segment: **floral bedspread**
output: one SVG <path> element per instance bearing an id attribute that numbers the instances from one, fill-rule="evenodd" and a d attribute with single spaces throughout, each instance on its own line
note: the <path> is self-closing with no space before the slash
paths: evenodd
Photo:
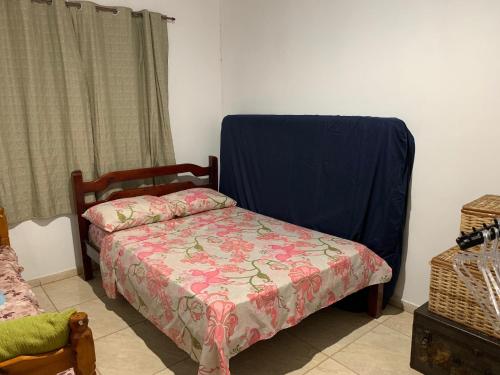
<path id="1" fill-rule="evenodd" d="M 255 342 L 272 337 L 280 330 L 295 325 L 310 314 L 366 286 L 389 281 L 392 274 L 390 267 L 379 257 L 363 245 L 286 223 L 236 207 L 231 207 L 116 232 L 103 240 L 101 250 L 101 270 L 104 287 L 109 297 L 115 298 L 117 290 L 139 311 L 199 363 L 199 374 L 229 374 L 229 359 Z"/>
<path id="2" fill-rule="evenodd" d="M 0 321 L 4 320 L 13 319 L 25 316 L 35 315 L 43 311 L 39 306 L 36 298 L 30 286 L 24 280 L 21 275 L 23 269 L 18 263 L 18 259 L 13 249 L 7 246 L 0 246 L 0 290 L 5 296 L 5 302 L 0 307 Z"/>
<path id="3" fill-rule="evenodd" d="M 102 243 L 106 236 L 110 235 L 110 233 L 105 231 L 97 226 L 93 224 L 92 223 L 89 227 L 88 235 L 91 243 L 99 248 L 101 247 Z"/>

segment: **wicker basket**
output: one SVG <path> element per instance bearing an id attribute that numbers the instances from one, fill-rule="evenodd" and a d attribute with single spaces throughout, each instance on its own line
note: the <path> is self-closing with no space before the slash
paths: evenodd
<path id="1" fill-rule="evenodd" d="M 458 277 L 453 267 L 453 257 L 460 251 L 458 247 L 454 247 L 431 259 L 431 274 L 429 304 L 429 310 L 435 313 L 489 335 L 500 338 L 500 334 L 496 333 L 490 323 L 485 319 L 485 315 L 482 309 L 477 303 L 464 284 Z M 478 269 L 471 268 L 471 273 L 480 276 Z"/>
<path id="2" fill-rule="evenodd" d="M 485 195 L 463 206 L 462 210 L 460 230 L 466 232 L 466 233 L 471 232 L 473 227 L 477 229 L 481 228 L 483 223 L 487 224 L 491 224 L 494 218 L 500 218 L 500 196 L 494 195 Z"/>

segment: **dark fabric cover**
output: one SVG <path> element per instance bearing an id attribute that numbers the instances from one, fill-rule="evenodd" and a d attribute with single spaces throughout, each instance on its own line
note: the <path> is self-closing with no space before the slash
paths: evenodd
<path id="1" fill-rule="evenodd" d="M 241 207 L 295 224 L 362 243 L 386 260 L 393 270 L 393 280 L 385 286 L 384 301 L 388 301 L 394 290 L 400 267 L 408 192 L 414 156 L 414 139 L 402 120 L 393 118 L 352 117 L 340 116 L 232 115 L 224 118 L 222 125 L 220 191 L 236 200 Z M 351 299 L 350 307 L 364 307 L 364 301 L 355 297 Z"/>

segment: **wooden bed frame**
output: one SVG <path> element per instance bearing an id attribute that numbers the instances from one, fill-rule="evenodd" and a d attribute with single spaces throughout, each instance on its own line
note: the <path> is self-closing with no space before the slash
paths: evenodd
<path id="1" fill-rule="evenodd" d="M 82 312 L 76 312 L 70 318 L 68 323 L 70 330 L 69 341 L 67 345 L 54 351 L 37 355 L 25 355 L 16 357 L 0 363 L 0 374 L 11 375 L 52 375 L 73 368 L 76 375 L 95 375 L 96 371 L 95 362 L 96 362 L 94 344 L 92 333 L 88 325 L 88 317 L 86 313 Z M 4 245 L 9 246 L 10 244 L 8 229 L 8 224 L 4 210 L 1 206 L 0 209 L 0 246 Z"/>
<path id="2" fill-rule="evenodd" d="M 74 198 L 79 232 L 84 279 L 89 280 L 93 278 L 92 260 L 99 265 L 99 250 L 91 244 L 88 237 L 89 223 L 82 215 L 87 209 L 97 204 L 117 199 L 145 195 L 159 196 L 195 187 L 205 187 L 218 190 L 218 162 L 216 156 L 209 156 L 209 167 L 202 167 L 192 164 L 180 164 L 165 166 L 112 172 L 105 174 L 96 180 L 83 182 L 82 171 L 73 171 L 71 175 L 73 184 Z M 125 189 L 111 193 L 107 198 L 90 202 L 85 202 L 85 195 L 91 193 L 96 194 L 105 191 L 112 183 L 148 179 L 165 176 L 176 175 L 182 173 L 190 173 L 198 178 L 208 176 L 208 183 L 196 184 L 191 181 L 174 182 L 144 187 Z"/>
<path id="3" fill-rule="evenodd" d="M 93 278 L 92 260 L 99 265 L 99 249 L 93 246 L 88 237 L 89 221 L 81 216 L 87 209 L 97 204 L 121 198 L 143 195 L 150 195 L 159 196 L 195 187 L 207 187 L 218 191 L 218 159 L 214 156 L 209 156 L 209 164 L 207 168 L 192 164 L 180 164 L 167 166 L 120 171 L 110 172 L 93 181 L 83 181 L 82 172 L 77 170 L 72 173 L 73 190 L 77 217 L 83 266 L 83 276 L 86 281 Z M 179 173 L 190 173 L 194 176 L 199 177 L 209 176 L 207 182 L 203 184 L 196 184 L 190 181 L 167 183 L 144 187 L 120 190 L 111 194 L 105 199 L 89 202 L 84 201 L 86 194 L 92 193 L 96 194 L 105 191 L 108 186 L 113 183 L 145 179 L 178 174 Z M 368 314 L 373 317 L 380 317 L 382 309 L 383 284 L 379 284 L 368 287 Z"/>

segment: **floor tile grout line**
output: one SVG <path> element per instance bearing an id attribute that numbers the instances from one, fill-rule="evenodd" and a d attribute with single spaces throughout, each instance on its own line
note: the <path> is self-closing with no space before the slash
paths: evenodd
<path id="1" fill-rule="evenodd" d="M 76 306 L 86 303 L 88 303 L 96 300 L 100 300 L 103 301 L 99 298 L 101 297 L 96 296 L 96 297 L 91 299 L 80 302 L 76 304 L 72 305 L 69 307 L 67 308 L 76 308 Z M 104 301 L 103 302 L 104 304 Z"/>
<path id="2" fill-rule="evenodd" d="M 49 282 L 42 283 L 41 282 L 39 286 L 48 285 L 55 283 L 60 282 L 77 277 L 81 278 L 81 276 L 79 275 L 71 275 L 73 276 L 66 277 L 58 280 L 54 280 Z"/>
<path id="3" fill-rule="evenodd" d="M 344 367 L 350 371 L 357 375 L 361 375 L 361 374 L 354 370 L 337 360 L 332 358 L 329 358 L 332 360 Z"/>
<path id="4" fill-rule="evenodd" d="M 320 366 L 320 365 L 328 360 L 331 360 L 345 368 L 350 371 L 354 374 L 358 375 L 362 375 L 339 361 L 334 359 L 330 357 L 328 357 L 319 364 L 306 372 L 302 375 L 306 375 L 313 370 Z"/>
<path id="5" fill-rule="evenodd" d="M 127 324 L 127 326 L 110 333 L 109 333 L 98 338 L 94 339 L 95 342 L 109 336 L 127 329 L 142 323 L 147 322 L 147 319 L 144 319 L 144 320 L 134 323 L 130 325 Z"/>
<path id="6" fill-rule="evenodd" d="M 409 335 L 392 327 L 392 326 L 386 324 L 384 324 L 390 320 L 391 319 L 396 317 L 394 316 L 392 316 L 388 319 L 387 319 L 380 323 L 380 324 L 384 325 L 384 327 L 390 328 L 390 329 L 406 336 L 411 338 L 412 336 L 411 334 Z M 415 314 L 409 313 L 403 310 L 403 313 L 407 313 L 413 316 Z"/>
<path id="7" fill-rule="evenodd" d="M 390 326 L 386 325 L 382 323 L 380 323 L 384 325 L 384 327 L 391 329 L 391 330 L 401 334 L 407 337 L 412 337 L 412 335 L 409 335 Z"/>
<path id="8" fill-rule="evenodd" d="M 96 341 L 113 334 L 121 331 L 125 329 L 130 328 L 136 325 L 147 321 L 147 319 L 138 312 L 141 316 L 141 320 L 131 324 L 126 323 L 126 326 L 111 333 L 107 334 L 95 339 Z M 45 285 L 65 280 L 72 278 L 77 276 L 72 276 L 65 279 L 54 281 L 50 283 L 43 284 L 39 285 L 51 303 L 57 311 L 61 311 L 52 300 L 47 292 L 42 286 Z M 66 309 L 74 308 L 79 305 L 93 301 L 97 300 L 101 300 L 101 296 L 94 295 L 94 297 L 80 302 L 76 304 L 63 308 L 63 310 Z"/>
<path id="9" fill-rule="evenodd" d="M 322 349 L 318 348 L 314 345 L 310 343 L 301 337 L 294 334 L 290 332 L 288 332 L 289 335 L 308 345 L 311 348 L 321 353 L 328 357 L 329 356 L 325 353 L 324 353 Z M 290 327 L 288 328 L 292 328 L 294 327 Z"/>
<path id="10" fill-rule="evenodd" d="M 129 328 L 132 328 L 129 326 L 125 326 L 127 327 L 124 327 L 115 331 L 99 337 L 98 338 L 94 338 L 94 342 L 96 342 L 111 335 L 118 333 Z"/>
<path id="11" fill-rule="evenodd" d="M 378 326 L 384 323 L 387 319 L 381 322 L 376 319 L 371 319 L 367 324 L 373 322 L 375 323 L 374 327 L 373 327 L 359 337 L 344 346 L 343 346 L 334 353 L 330 355 L 325 352 L 324 353 L 324 349 L 319 348 L 314 345 L 314 344 L 310 343 L 301 337 L 291 332 L 288 332 L 290 335 L 304 342 L 314 349 L 320 352 L 330 358 L 335 354 L 342 350 L 356 341 L 365 335 L 370 332 Z"/>
<path id="12" fill-rule="evenodd" d="M 376 325 L 367 331 L 357 338 L 351 342 L 347 344 L 337 351 L 329 356 L 330 358 L 336 360 L 332 357 L 335 355 L 341 351 L 342 351 L 362 338 L 366 335 L 371 332 L 376 328 L 382 324 L 383 323 L 379 323 L 374 320 L 376 323 Z M 339 362 L 352 371 L 354 371 L 352 369 L 340 362 Z"/>
<path id="13" fill-rule="evenodd" d="M 170 368 L 166 366 L 165 367 L 158 371 L 151 374 L 152 375 L 156 375 L 162 372 L 167 369 L 171 370 L 170 369 Z M 178 363 L 180 362 L 176 362 L 176 364 Z"/>
<path id="14" fill-rule="evenodd" d="M 95 295 L 92 298 L 83 300 L 73 305 L 68 306 L 61 309 L 62 310 L 73 308 L 74 308 L 79 305 L 90 302 L 96 300 L 103 300 L 100 298 L 104 296 L 99 296 Z M 53 302 L 54 307 L 59 310 L 55 304 L 51 299 L 52 304 Z M 46 296 L 49 296 L 47 292 L 44 292 L 48 295 Z"/>
<path id="15" fill-rule="evenodd" d="M 60 312 L 59 308 L 56 305 L 45 289 L 44 289 L 42 285 L 40 285 L 40 287 L 54 308 L 57 312 Z"/>
<path id="16" fill-rule="evenodd" d="M 336 362 L 337 363 L 338 363 L 350 371 L 357 375 L 362 375 L 350 367 L 343 363 L 333 358 L 329 358 L 332 360 Z"/>
<path id="17" fill-rule="evenodd" d="M 344 347 L 330 356 L 329 357 L 333 360 L 339 363 L 343 366 L 345 367 L 356 374 L 360 375 L 360 374 L 346 364 L 332 357 L 347 348 L 349 346 L 353 344 L 358 341 L 376 328 L 382 325 L 386 328 L 390 328 L 391 327 L 389 327 L 382 323 L 378 323 L 378 324 L 368 331 L 366 332 L 355 340 Z M 393 331 L 405 337 L 409 337 L 411 340 L 411 336 L 406 335 L 403 333 L 397 330 L 391 328 L 392 331 Z"/>
<path id="18" fill-rule="evenodd" d="M 315 366 L 308 370 L 304 373 L 301 375 L 306 375 L 326 361 L 330 359 L 332 359 L 327 356 L 325 356 L 327 357 L 322 360 L 316 365 Z"/>
<path id="19" fill-rule="evenodd" d="M 94 341 L 96 341 L 114 334 L 122 331 L 128 328 L 132 328 L 132 327 L 142 323 L 147 322 L 147 318 L 129 325 L 127 322 L 126 326 L 117 330 L 106 334 L 97 338 L 94 338 Z M 93 328 L 91 327 L 90 327 L 91 329 Z"/>
<path id="20" fill-rule="evenodd" d="M 137 325 L 145 322 L 149 322 L 144 318 L 142 321 L 134 323 L 123 328 L 95 339 L 94 342 L 96 342 L 107 337 Z M 168 365 L 169 366 L 166 365 L 161 369 L 156 372 L 155 372 L 151 375 L 155 375 L 165 370 L 170 368 L 170 366 L 174 366 L 182 362 L 190 359 L 189 355 L 188 354 L 184 352 L 186 356 L 186 357 Z M 99 368 L 96 363 L 96 369 L 100 369 Z M 101 374 L 103 374 L 102 370 L 99 370 Z"/>
<path id="21" fill-rule="evenodd" d="M 63 310 L 69 309 L 81 304 L 89 302 L 95 299 L 101 299 L 101 297 L 105 297 L 107 295 L 103 294 L 101 295 L 97 294 L 92 290 L 93 294 L 94 292 L 94 297 L 89 299 L 86 299 L 77 303 L 77 304 L 72 305 L 62 308 L 57 307 L 47 291 L 44 287 L 44 285 L 47 285 L 58 282 L 62 282 L 76 277 L 81 277 L 78 275 L 74 275 L 76 276 L 71 276 L 67 278 L 59 280 L 56 280 L 49 283 L 41 284 L 39 286 L 44 292 L 56 310 L 59 312 Z M 92 287 L 88 281 L 82 280 L 87 284 L 92 288 Z"/>
<path id="22" fill-rule="evenodd" d="M 154 375 L 158 374 L 163 371 L 167 369 L 171 370 L 170 369 L 170 367 L 172 367 L 185 361 L 189 360 L 193 361 L 192 360 L 187 353 L 183 352 L 185 353 L 187 357 L 183 359 L 177 361 L 171 364 L 167 365 L 164 366 L 166 367 L 158 371 L 153 373 L 152 375 Z"/>
<path id="23" fill-rule="evenodd" d="M 52 281 L 47 283 L 42 283 L 37 286 L 41 286 L 41 287 L 56 283 L 61 283 L 71 279 L 78 279 L 85 283 L 87 285 L 93 290 L 92 286 L 91 281 L 95 280 L 98 283 L 99 280 L 94 275 L 94 278 L 89 280 L 84 280 L 81 275 L 74 275 L 63 279 L 57 280 Z M 102 296 L 106 295 L 104 289 L 102 292 Z M 102 284 L 97 284 L 100 285 Z"/>
<path id="24" fill-rule="evenodd" d="M 390 328 L 391 330 L 400 334 L 406 337 L 410 337 L 411 339 L 411 336 L 406 335 L 401 332 L 391 328 L 387 326 L 383 324 L 386 320 L 383 322 L 377 322 L 377 325 L 376 325 L 368 331 L 352 342 L 348 344 L 338 351 L 328 357 L 335 361 L 339 363 L 351 371 L 359 375 L 357 372 L 346 364 L 332 357 L 341 351 L 342 351 L 362 338 L 369 333 L 373 331 L 373 330 L 381 325 L 384 325 L 384 327 Z"/>
<path id="25" fill-rule="evenodd" d="M 61 310 L 66 310 L 72 308 L 74 308 L 79 305 L 90 302 L 95 300 L 100 299 L 100 298 L 96 296 L 95 298 L 86 299 L 76 304 L 65 307 L 60 309 Z M 55 307 L 59 310 L 59 308 Z"/>
<path id="26" fill-rule="evenodd" d="M 382 323 L 376 321 L 376 319 L 371 320 L 376 323 L 375 324 L 375 325 L 367 331 L 363 333 L 358 337 L 351 342 L 350 342 L 343 346 L 334 353 L 328 356 L 333 359 L 333 356 L 346 348 L 366 335 L 376 328 L 382 324 Z M 352 370 L 350 371 L 355 371 L 353 370 Z"/>

